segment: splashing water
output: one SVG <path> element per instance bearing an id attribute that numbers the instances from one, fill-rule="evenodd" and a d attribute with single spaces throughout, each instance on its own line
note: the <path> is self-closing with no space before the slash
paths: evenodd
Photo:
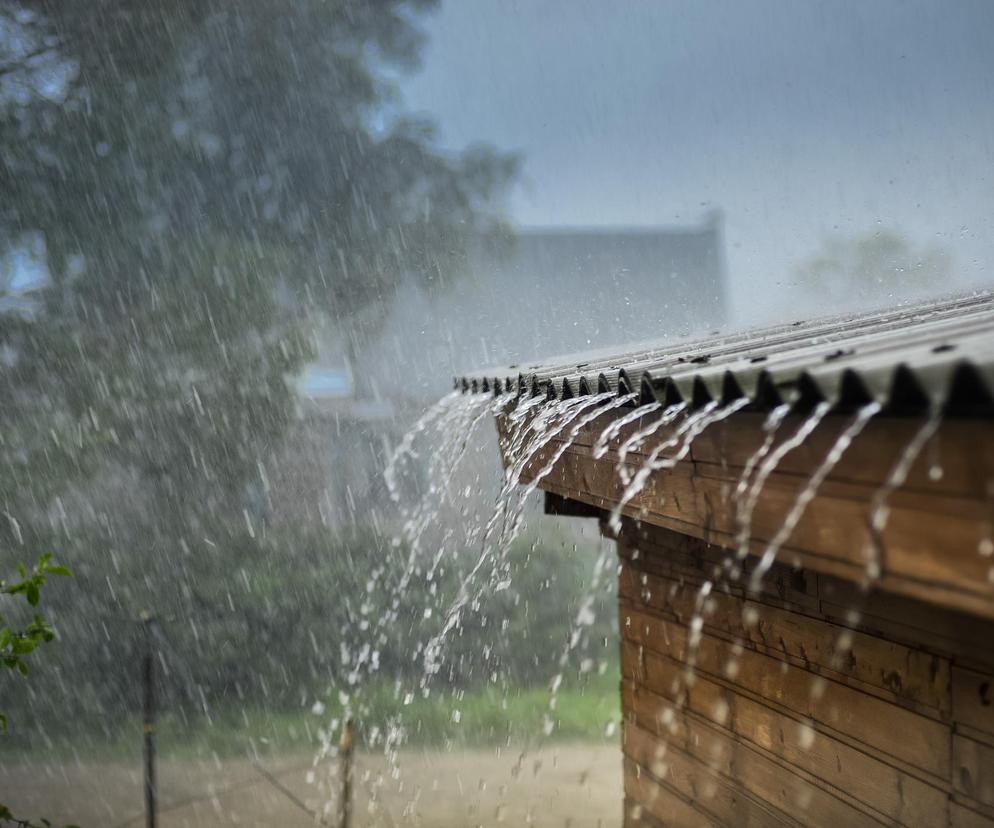
<path id="1" fill-rule="evenodd" d="M 559 412 L 559 407 L 554 405 L 542 408 L 535 414 L 531 420 L 527 419 L 532 410 L 547 403 L 546 399 L 538 396 L 527 398 L 519 398 L 515 407 L 507 416 L 508 433 L 501 443 L 501 448 L 506 459 L 518 458 L 529 434 L 533 435 L 537 431 L 542 431 L 545 423 Z M 509 462 L 504 472 L 505 481 L 514 473 L 512 467 Z"/>
<path id="2" fill-rule="evenodd" d="M 672 437 L 655 448 L 648 456 L 626 487 L 610 515 L 609 524 L 613 531 L 618 532 L 621 528 L 621 515 L 626 506 L 641 493 L 653 473 L 672 468 L 687 456 L 694 440 L 708 427 L 727 418 L 749 403 L 749 398 L 741 397 L 719 409 L 717 401 L 712 401 L 696 412 L 689 415 L 679 427 Z M 662 452 L 679 444 L 676 452 L 669 457 L 661 457 Z"/>
<path id="3" fill-rule="evenodd" d="M 513 444 L 517 446 L 517 456 L 508 455 L 510 473 L 507 474 L 493 514 L 483 534 L 480 553 L 474 565 L 461 581 L 457 595 L 447 610 L 442 628 L 427 644 L 424 651 L 425 677 L 437 673 L 441 666 L 443 649 L 446 638 L 458 626 L 463 608 L 480 597 L 485 588 L 484 584 L 473 589 L 481 570 L 489 563 L 496 570 L 520 529 L 520 509 L 528 492 L 521 496 L 518 506 L 512 507 L 513 495 L 528 464 L 541 450 L 566 429 L 573 426 L 551 462 L 538 473 L 545 477 L 555 463 L 575 440 L 584 426 L 605 412 L 631 401 L 626 398 L 619 398 L 609 391 L 596 395 L 551 402 L 531 420 L 526 429 L 532 434 L 529 440 L 516 435 Z M 503 520 L 496 544 L 489 540 L 497 526 Z M 582 418 L 584 412 L 595 409 Z"/>
<path id="4" fill-rule="evenodd" d="M 766 481 L 788 453 L 806 440 L 824 418 L 830 407 L 827 402 L 817 407 L 789 438 L 771 452 L 777 432 L 789 412 L 789 406 L 780 406 L 771 412 L 764 423 L 765 437 L 761 444 L 749 458 L 739 478 L 735 492 L 739 530 L 736 555 L 744 558 L 748 551 L 752 514 Z M 869 421 L 879 412 L 881 406 L 874 402 L 861 408 L 847 427 L 842 431 L 794 501 L 780 528 L 766 549 L 750 579 L 749 590 L 754 593 L 758 592 L 763 577 L 773 565 L 779 550 L 788 539 L 824 480 Z M 678 706 L 687 704 L 689 689 L 694 679 L 694 669 L 703 635 L 709 598 L 718 584 L 711 580 L 705 580 L 697 592 L 691 617 L 688 623 L 687 646 L 684 655 L 685 666 L 678 686 L 674 688 Z M 737 669 L 736 653 L 742 649 L 742 638 L 737 635 L 731 648 L 732 655 L 725 668 L 727 674 L 734 675 Z M 742 625 L 749 628 L 753 622 L 750 614 L 755 612 L 748 603 L 742 605 Z M 738 580 L 742 570 L 735 568 L 728 572 L 728 586 Z M 728 571 L 731 558 L 725 560 L 723 568 Z M 749 484 L 750 477 L 757 468 L 756 479 Z M 749 498 L 742 499 L 748 488 Z"/>
<path id="5" fill-rule="evenodd" d="M 662 408 L 662 404 L 658 402 L 652 402 L 636 408 L 631 412 L 609 424 L 598 437 L 593 446 L 592 455 L 595 459 L 600 459 L 607 453 L 611 441 L 619 435 L 623 428 Z"/>
<path id="6" fill-rule="evenodd" d="M 473 592 L 472 588 L 480 572 L 494 554 L 491 537 L 506 514 L 521 475 L 531 458 L 587 408 L 598 401 L 591 397 L 571 398 L 566 400 L 550 401 L 542 397 L 518 398 L 516 406 L 507 416 L 508 432 L 503 442 L 506 465 L 503 482 L 493 511 L 479 540 L 480 552 L 474 565 L 461 579 L 456 595 L 445 612 L 442 629 L 425 644 L 422 657 L 424 664 L 422 687 L 424 691 L 430 676 L 440 671 L 445 640 L 459 623 L 462 611 L 483 589 Z"/>
<path id="7" fill-rule="evenodd" d="M 749 457 L 740 475 L 733 495 L 736 505 L 736 519 L 738 531 L 748 533 L 751 520 L 751 511 L 747 513 L 745 496 L 754 471 L 758 465 L 770 452 L 779 429 L 790 410 L 790 404 L 781 404 L 769 413 L 763 424 L 764 438 L 760 445 Z M 686 680 L 692 680 L 699 647 L 702 637 L 708 598 L 718 584 L 711 580 L 705 580 L 697 592 L 693 611 L 689 623 L 689 632 L 685 659 L 686 669 L 683 673 L 685 684 L 678 689 L 678 698 L 686 702 Z M 735 555 L 730 555 L 723 560 L 721 571 L 728 573 L 727 582 L 729 587 L 738 580 L 741 570 L 734 566 Z M 737 636 L 732 646 L 733 652 L 742 644 Z"/>
<path id="8" fill-rule="evenodd" d="M 827 414 L 831 407 L 830 403 L 821 401 L 791 436 L 772 451 L 760 465 L 741 511 L 740 523 L 736 546 L 736 555 L 739 560 L 743 560 L 748 556 L 751 531 L 752 516 L 759 498 L 767 480 L 787 454 L 797 448 L 810 436 Z"/>
<path id="9" fill-rule="evenodd" d="M 844 664 L 852 650 L 853 640 L 853 630 L 860 622 L 865 606 L 864 602 L 882 573 L 883 563 L 883 537 L 890 515 L 889 501 L 892 494 L 905 483 L 914 464 L 940 427 L 942 420 L 941 408 L 933 406 L 929 410 L 926 418 L 896 458 L 883 482 L 876 490 L 871 501 L 867 522 L 867 539 L 863 550 L 865 562 L 864 576 L 860 584 L 861 599 L 848 608 L 845 618 L 846 627 L 836 638 L 833 644 L 833 660 L 840 665 Z"/>
<path id="10" fill-rule="evenodd" d="M 666 408 L 659 419 L 642 429 L 637 431 L 619 447 L 616 467 L 619 476 L 623 483 L 627 485 L 632 480 L 626 464 L 628 454 L 642 446 L 648 439 L 657 433 L 660 429 L 673 423 L 677 417 L 687 408 L 686 403 L 681 402 Z"/>
<path id="11" fill-rule="evenodd" d="M 583 629 L 591 626 L 595 619 L 593 611 L 594 603 L 605 572 L 610 571 L 610 563 L 615 554 L 613 549 L 604 548 L 596 558 L 588 587 L 580 601 L 572 623 L 569 636 L 557 662 L 558 670 L 550 682 L 549 711 L 555 710 L 558 692 L 563 682 L 565 670 L 571 656 L 581 643 Z M 545 735 L 551 735 L 551 721 L 547 714 L 543 727 Z"/>
<path id="12" fill-rule="evenodd" d="M 780 549 L 789 538 L 826 477 L 836 465 L 853 441 L 883 406 L 875 401 L 861 407 L 851 422 L 839 435 L 825 457 L 808 480 L 798 495 L 779 529 L 763 553 L 750 578 L 750 590 L 758 593 L 763 577 L 773 564 Z"/>
<path id="13" fill-rule="evenodd" d="M 758 464 L 768 455 L 780 427 L 790 410 L 790 404 L 782 404 L 771 411 L 764 422 L 763 429 L 765 436 L 761 444 L 757 449 L 747 460 L 736 486 L 734 493 L 737 509 L 737 519 L 743 517 L 740 507 L 744 502 L 744 496 L 748 488 L 751 477 Z"/>
<path id="14" fill-rule="evenodd" d="M 400 498 L 397 482 L 397 473 L 402 464 L 410 458 L 416 456 L 413 449 L 414 441 L 435 421 L 439 418 L 458 400 L 465 397 L 459 391 L 452 391 L 429 408 L 415 423 L 403 437 L 401 442 L 390 456 L 383 473 L 390 497 L 394 502 L 398 502 Z"/>
<path id="15" fill-rule="evenodd" d="M 480 400 L 480 395 L 449 395 L 418 420 L 388 463 L 391 497 L 399 501 L 398 474 L 417 456 L 421 438 L 442 437 L 443 449 L 426 456 L 429 482 L 416 506 L 403 512 L 405 519 L 397 543 L 409 546 L 399 578 L 386 578 L 386 569 L 377 573 L 377 588 L 393 588 L 391 609 L 371 625 L 370 643 L 399 619 L 400 598 L 416 572 L 424 555 L 423 533 L 436 522 L 441 502 L 451 499 L 450 484 L 477 426 L 491 414 L 503 417 L 500 440 L 505 466 L 496 503 L 485 525 L 463 530 L 479 544 L 479 554 L 459 579 L 455 594 L 443 615 L 440 631 L 419 649 L 423 665 L 420 687 L 424 695 L 444 662 L 446 642 L 468 606 L 478 607 L 485 592 L 503 588 L 499 578 L 501 561 L 521 531 L 526 503 L 589 425 L 608 412 L 631 404 L 637 396 L 606 393 L 565 400 L 507 395 Z M 743 408 L 749 401 L 742 397 L 722 407 L 715 401 L 689 414 L 684 403 L 665 408 L 657 402 L 638 407 L 610 421 L 592 443 L 592 456 L 602 458 L 625 427 L 659 411 L 661 416 L 630 436 L 618 450 L 618 474 L 626 480 L 622 495 L 608 522 L 617 531 L 622 512 L 643 490 L 655 472 L 673 468 L 688 456 L 698 435 Z M 819 405 L 784 442 L 776 445 L 776 436 L 790 409 L 785 405 L 773 410 L 764 421 L 764 440 L 748 459 L 735 485 L 736 554 L 748 544 L 753 512 L 768 479 L 790 451 L 803 443 L 827 414 L 828 404 Z M 765 551 L 753 575 L 752 590 L 770 567 L 827 475 L 880 407 L 876 403 L 862 407 L 838 438 L 796 498 L 781 527 Z M 552 734 L 558 693 L 570 661 L 591 622 L 596 594 L 610 566 L 611 554 L 602 550 L 596 561 L 586 590 L 578 605 L 549 686 L 548 710 L 539 739 Z M 692 674 L 716 582 L 708 579 L 698 588 L 689 625 L 686 655 L 687 671 Z M 678 423 L 671 434 L 654 446 L 637 469 L 627 475 L 626 456 L 650 440 L 665 424 Z M 375 672 L 375 647 L 359 647 L 352 672 L 357 677 Z M 891 490 L 902 483 L 915 457 L 905 458 L 890 471 Z M 933 432 L 919 433 L 905 452 L 916 456 Z M 390 726 L 394 747 L 404 738 L 400 718 Z M 428 578 L 443 556 L 443 548 L 431 549 Z M 686 674 L 678 700 L 685 704 L 692 676 Z M 480 576 L 488 567 L 492 577 Z M 522 486 L 525 473 L 531 478 Z"/>
<path id="16" fill-rule="evenodd" d="M 485 528 L 483 540 L 484 546 L 499 523 L 505 521 L 513 500 L 513 494 L 527 466 L 536 455 L 587 409 L 614 396 L 609 393 L 587 397 L 573 398 L 551 402 L 527 423 L 519 424 L 506 452 L 507 467 L 504 484 L 499 495 L 495 509 Z"/>
<path id="17" fill-rule="evenodd" d="M 890 470 L 884 482 L 876 491 L 871 502 L 868 523 L 868 539 L 864 549 L 865 565 L 865 579 L 863 585 L 864 590 L 870 588 L 880 576 L 882 567 L 882 536 L 890 516 L 889 500 L 894 491 L 905 483 L 912 467 L 923 449 L 937 432 L 942 422 L 941 409 L 932 406 L 925 421 L 904 448 Z"/>
<path id="18" fill-rule="evenodd" d="M 354 638 L 342 651 L 342 664 L 348 669 L 344 677 L 348 692 L 338 689 L 344 716 L 362 715 L 366 688 L 378 686 L 373 682 L 380 669 L 379 648 L 395 625 L 400 622 L 409 585 L 416 574 L 423 577 L 427 588 L 430 584 L 452 532 L 444 532 L 440 543 L 422 569 L 425 550 L 421 537 L 428 528 L 437 524 L 440 510 L 447 505 L 458 507 L 458 499 L 450 489 L 455 474 L 481 421 L 510 405 L 516 395 L 509 393 L 492 398 L 485 395 L 448 394 L 420 418 L 402 440 L 387 466 L 397 501 L 401 499 L 397 476 L 418 454 L 416 446 L 425 441 L 433 447 L 426 454 L 426 484 L 413 508 L 401 508 L 404 523 L 392 542 L 394 546 L 408 545 L 407 556 L 399 570 L 384 555 L 384 561 L 369 573 L 365 596 L 360 596 L 359 616 L 352 626 Z M 381 723 L 374 723 L 368 733 L 369 745 L 382 748 L 390 778 L 398 783 L 402 776 L 400 747 L 405 743 L 408 733 L 403 713 L 396 713 Z M 336 753 L 336 741 L 333 735 L 339 725 L 336 720 L 320 731 L 319 748 L 314 765 Z M 370 786 L 370 807 L 377 801 L 377 790 L 384 780 L 382 774 L 378 780 L 359 780 L 360 784 Z M 413 698 L 397 681 L 394 694 L 399 698 Z M 431 608 L 425 607 L 425 618 L 430 616 Z M 381 611 L 373 615 L 373 607 Z"/>
<path id="19" fill-rule="evenodd" d="M 366 596 L 359 596 L 358 617 L 353 627 L 355 639 L 343 647 L 343 665 L 348 667 L 344 678 L 350 692 L 344 695 L 347 715 L 361 702 L 363 686 L 379 669 L 379 643 L 387 629 L 398 620 L 403 596 L 418 565 L 422 552 L 421 538 L 449 497 L 450 484 L 477 427 L 487 415 L 508 401 L 507 395 L 494 399 L 481 395 L 456 394 L 448 394 L 424 414 L 404 437 L 383 472 L 389 476 L 393 497 L 400 501 L 397 473 L 412 459 L 417 457 L 415 446 L 418 440 L 433 439 L 433 451 L 428 455 L 427 476 L 429 483 L 414 508 L 400 510 L 405 521 L 393 545 L 409 544 L 408 554 L 399 572 L 390 566 L 387 557 L 370 571 L 366 585 Z M 335 752 L 334 739 L 323 739 L 316 762 Z M 397 741 L 399 724 L 381 732 L 384 738 Z M 374 606 L 382 610 L 371 618 Z M 380 601 L 371 600 L 378 594 Z"/>
<path id="20" fill-rule="evenodd" d="M 608 401 L 598 406 L 576 421 L 566 438 L 522 491 L 519 497 L 508 531 L 502 534 L 498 545 L 502 548 L 510 544 L 518 535 L 524 508 L 527 498 L 536 491 L 542 480 L 548 476 L 565 453 L 575 441 L 584 428 L 605 413 L 628 404 L 638 396 L 633 393 L 619 397 L 608 394 L 598 396 L 608 397 Z"/>
<path id="21" fill-rule="evenodd" d="M 501 395 L 488 405 L 485 397 L 481 400 L 470 398 L 469 403 L 458 412 L 462 415 L 453 423 L 439 421 L 439 433 L 461 438 L 455 453 L 444 451 L 433 453 L 428 475 L 429 480 L 433 481 L 403 528 L 403 537 L 409 546 L 409 558 L 396 592 L 401 593 L 408 586 L 420 548 L 421 535 L 436 518 L 440 504 L 445 498 L 454 475 L 480 422 L 489 415 L 493 415 L 509 402 L 512 395 Z"/>

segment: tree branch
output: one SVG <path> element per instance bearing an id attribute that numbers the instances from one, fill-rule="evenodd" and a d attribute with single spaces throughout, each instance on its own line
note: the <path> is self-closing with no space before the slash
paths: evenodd
<path id="1" fill-rule="evenodd" d="M 17 61 L 4 64 L 0 64 L 0 77 L 20 71 L 30 69 L 26 64 L 30 61 L 38 57 L 55 52 L 57 47 L 53 46 L 44 46 L 23 55 Z"/>

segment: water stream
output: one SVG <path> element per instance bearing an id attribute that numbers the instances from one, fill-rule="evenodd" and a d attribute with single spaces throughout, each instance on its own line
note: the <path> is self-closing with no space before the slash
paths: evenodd
<path id="1" fill-rule="evenodd" d="M 574 443 L 585 427 L 607 412 L 627 405 L 636 398 L 637 394 L 630 394 L 619 397 L 607 393 L 591 399 L 607 400 L 577 420 L 566 437 L 521 492 L 508 529 L 502 533 L 498 545 L 503 548 L 510 544 L 518 536 L 525 503 L 530 495 L 536 491 L 540 484 L 553 470 L 565 453 Z"/>
<path id="2" fill-rule="evenodd" d="M 739 513 L 739 529 L 736 541 L 736 555 L 739 560 L 744 560 L 749 554 L 752 516 L 759 498 L 768 479 L 786 455 L 800 446 L 811 435 L 827 414 L 831 407 L 830 402 L 820 402 L 789 438 L 780 444 L 762 460 L 744 503 Z"/>
<path id="3" fill-rule="evenodd" d="M 736 485 L 735 492 L 739 528 L 737 556 L 748 547 L 752 512 L 766 482 L 784 457 L 812 433 L 828 411 L 828 405 L 824 404 L 813 411 L 792 435 L 771 453 L 777 432 L 790 408 L 782 406 L 772 411 L 763 425 L 766 435 L 761 444 L 748 459 Z M 853 419 L 839 435 L 794 500 L 779 530 L 766 548 L 750 578 L 749 591 L 754 594 L 759 591 L 762 578 L 773 564 L 780 548 L 789 538 L 821 484 L 859 434 L 880 409 L 880 404 L 870 403 L 859 410 Z M 704 625 L 710 610 L 709 597 L 717 588 L 729 593 L 742 571 L 728 557 L 719 571 L 726 575 L 721 584 L 706 578 L 697 591 L 692 612 L 687 624 L 688 633 L 683 668 L 674 691 L 676 709 L 687 705 L 689 691 L 694 682 L 697 656 L 704 633 Z M 729 660 L 724 666 L 725 674 L 732 679 L 738 673 L 738 656 L 743 651 L 744 643 L 741 635 L 736 635 L 730 648 Z M 742 609 L 743 628 L 750 629 L 758 620 L 758 612 L 746 602 Z M 808 737 L 802 740 L 802 746 L 811 747 L 815 734 L 814 728 L 805 726 Z M 835 643 L 837 651 L 848 643 L 844 636 Z M 715 714 L 721 721 L 728 711 L 716 710 Z M 750 485 L 750 478 L 758 465 L 759 470 Z M 818 693 L 818 684 L 812 684 L 812 693 Z M 741 497 L 749 490 L 748 498 Z"/>
<path id="4" fill-rule="evenodd" d="M 938 431 L 942 421 L 941 409 L 934 405 L 929 411 L 928 416 L 903 449 L 891 468 L 884 482 L 876 491 L 871 502 L 868 521 L 868 538 L 864 549 L 865 565 L 864 589 L 868 590 L 881 575 L 883 546 L 882 537 L 888 523 L 890 512 L 889 500 L 892 494 L 905 483 L 912 467 L 924 448 Z"/>
<path id="5" fill-rule="evenodd" d="M 662 408 L 662 404 L 658 402 L 652 402 L 636 408 L 631 412 L 611 422 L 600 434 L 594 444 L 592 454 L 595 459 L 600 459 L 607 453 L 611 441 L 615 439 L 627 425 L 638 421 L 648 415 Z"/>
<path id="6" fill-rule="evenodd" d="M 407 554 L 400 566 L 386 554 L 370 568 L 363 595 L 358 597 L 352 640 L 347 647 L 343 644 L 341 654 L 345 686 L 339 692 L 348 713 L 361 705 L 363 689 L 379 670 L 379 648 L 398 619 L 406 592 L 423 558 L 422 536 L 450 498 L 449 487 L 479 425 L 508 399 L 455 393 L 447 395 L 421 417 L 404 437 L 389 461 L 384 472 L 392 499 L 398 502 L 402 499 L 399 477 L 407 464 L 418 456 L 416 446 L 419 440 L 429 441 L 433 447 L 427 458 L 427 482 L 414 506 L 400 509 L 403 523 L 393 543 L 394 547 L 407 546 Z M 334 726 L 324 732 L 318 759 L 334 752 Z M 396 736 L 384 729 L 383 738 L 388 741 Z"/>
<path id="7" fill-rule="evenodd" d="M 348 680 L 358 704 L 364 683 L 377 671 L 377 644 L 401 618 L 403 597 L 415 576 L 431 582 L 446 557 L 464 567 L 451 597 L 438 596 L 445 606 L 439 630 L 418 648 L 423 667 L 418 687 L 399 690 L 406 702 L 416 693 L 426 696 L 446 659 L 446 640 L 459 627 L 466 609 L 481 610 L 488 595 L 508 587 L 513 574 L 503 560 L 522 530 L 527 503 L 580 436 L 603 415 L 631 404 L 638 395 L 605 393 L 563 400 L 532 397 L 449 394 L 418 420 L 402 440 L 384 472 L 393 501 L 402 501 L 401 476 L 418 456 L 421 441 L 437 444 L 424 460 L 428 478 L 415 505 L 401 510 L 404 519 L 394 545 L 407 548 L 400 567 L 385 563 L 371 573 L 367 591 L 388 594 L 390 609 L 376 618 L 364 618 L 356 644 L 345 657 L 349 664 Z M 675 695 L 677 709 L 686 704 L 707 617 L 712 610 L 715 590 L 730 591 L 743 575 L 742 562 L 751 551 L 753 515 L 769 481 L 789 453 L 803 445 L 828 415 L 829 402 L 818 404 L 783 441 L 776 442 L 791 407 L 782 404 L 766 415 L 761 443 L 749 455 L 733 489 L 735 535 L 731 551 L 714 578 L 707 579 L 697 588 L 687 626 L 686 666 Z M 671 469 L 689 456 L 695 440 L 708 428 L 740 411 L 750 400 L 742 397 L 722 407 L 715 401 L 693 412 L 683 403 L 667 407 L 653 401 L 612 418 L 592 441 L 591 455 L 602 459 L 627 427 L 657 413 L 657 418 L 634 431 L 617 449 L 616 471 L 625 488 L 607 523 L 617 533 L 624 511 L 638 497 L 655 474 Z M 438 526 L 441 506 L 458 507 L 459 492 L 452 492 L 452 482 L 478 427 L 495 415 L 501 418 L 500 447 L 505 461 L 498 494 L 487 519 L 442 530 L 439 542 L 423 543 L 427 530 Z M 780 525 L 763 550 L 749 576 L 746 595 L 755 594 L 831 471 L 882 406 L 875 402 L 861 407 L 838 435 L 794 497 Z M 871 501 L 866 559 L 866 589 L 881 573 L 881 535 L 886 527 L 890 495 L 904 484 L 914 463 L 939 429 L 940 415 L 934 411 L 904 448 Z M 548 709 L 540 732 L 529 738 L 529 748 L 554 733 L 558 694 L 571 661 L 594 617 L 593 604 L 611 568 L 613 549 L 606 546 L 596 558 L 549 683 Z M 402 716 L 398 715 L 380 733 L 380 742 L 393 756 L 405 737 Z M 675 427 L 630 469 L 627 458 L 669 425 Z M 736 636 L 726 670 L 733 677 L 744 641 Z M 748 629 L 757 613 L 744 603 L 742 624 Z M 471 542 L 478 552 L 468 563 L 463 552 Z M 850 642 L 841 635 L 836 648 L 841 652 Z"/>
<path id="8" fill-rule="evenodd" d="M 409 459 L 415 455 L 413 447 L 415 440 L 425 432 L 431 424 L 437 420 L 459 400 L 465 396 L 457 391 L 453 391 L 443 397 L 425 412 L 404 435 L 401 442 L 391 455 L 382 473 L 390 495 L 395 502 L 399 501 L 397 474 L 402 465 Z"/>
<path id="9" fill-rule="evenodd" d="M 670 438 L 654 448 L 643 462 L 622 493 L 618 503 L 611 512 L 609 523 L 613 531 L 618 532 L 621 528 L 621 515 L 629 503 L 640 494 L 654 473 L 674 467 L 687 456 L 695 439 L 708 427 L 725 419 L 744 407 L 749 403 L 749 399 L 743 396 L 722 407 L 715 401 L 710 402 L 699 410 L 688 415 Z M 665 450 L 679 446 L 672 455 L 665 457 L 660 456 Z M 619 467 L 622 462 L 619 456 Z"/>
<path id="10" fill-rule="evenodd" d="M 860 408 L 851 422 L 839 435 L 821 462 L 807 481 L 797 496 L 778 530 L 764 551 L 750 577 L 750 591 L 758 592 L 763 578 L 775 561 L 781 547 L 790 537 L 824 480 L 836 465 L 844 453 L 869 422 L 882 408 L 881 404 L 875 401 L 867 404 Z"/>
<path id="11" fill-rule="evenodd" d="M 554 456 L 557 461 L 581 432 L 584 426 L 605 412 L 631 401 L 606 392 L 598 395 L 549 402 L 546 408 L 534 416 L 525 428 L 532 437 L 512 440 L 512 449 L 519 453 L 507 455 L 509 470 L 492 515 L 483 534 L 480 551 L 476 562 L 462 580 L 456 596 L 446 611 L 443 627 L 426 645 L 424 653 L 425 676 L 434 675 L 441 667 L 444 643 L 448 635 L 458 626 L 462 611 L 486 589 L 486 584 L 477 584 L 478 575 L 488 563 L 494 572 L 499 568 L 506 552 L 520 530 L 520 516 L 525 497 L 538 486 L 538 482 L 515 502 L 514 493 L 529 463 L 547 445 L 569 428 L 566 438 Z M 551 471 L 554 460 L 537 473 L 543 477 Z M 496 542 L 491 542 L 492 534 L 502 521 Z"/>
<path id="12" fill-rule="evenodd" d="M 629 453 L 638 449 L 661 429 L 672 424 L 681 413 L 687 408 L 686 403 L 680 402 L 666 408 L 660 417 L 642 429 L 636 431 L 619 447 L 616 466 L 619 477 L 626 486 L 631 481 L 631 474 L 627 467 L 627 457 Z"/>

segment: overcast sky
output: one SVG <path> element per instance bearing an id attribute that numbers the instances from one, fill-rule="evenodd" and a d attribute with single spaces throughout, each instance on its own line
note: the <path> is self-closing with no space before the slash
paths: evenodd
<path id="1" fill-rule="evenodd" d="M 940 243 L 953 254 L 960 283 L 987 284 L 994 243 L 994 48 L 994 1 L 952 2 L 800 2 L 796 0 L 650 2 L 646 0 L 450 0 L 427 22 L 429 40 L 422 72 L 402 82 L 406 107 L 433 115 L 446 145 L 456 147 L 483 140 L 524 153 L 525 179 L 511 203 L 515 220 L 528 225 L 640 225 L 696 222 L 707 207 L 721 207 L 726 215 L 732 298 L 752 318 L 781 314 L 794 300 L 789 277 L 791 264 L 812 253 L 828 234 L 861 235 L 879 228 L 899 230 L 917 243 Z"/>

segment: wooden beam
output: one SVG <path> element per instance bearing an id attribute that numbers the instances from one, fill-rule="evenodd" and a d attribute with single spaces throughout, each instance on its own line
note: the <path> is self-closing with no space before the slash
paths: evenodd
<path id="1" fill-rule="evenodd" d="M 601 518 L 604 514 L 604 510 L 581 501 L 562 496 L 551 491 L 545 491 L 544 513 L 550 515 L 573 517 Z"/>
<path id="2" fill-rule="evenodd" d="M 911 466 L 905 483 L 887 498 L 888 522 L 876 545 L 868 528 L 875 497 L 921 425 L 921 421 L 881 417 L 870 422 L 832 469 L 777 557 L 793 566 L 858 582 L 864 579 L 868 554 L 879 549 L 881 570 L 875 588 L 994 619 L 994 557 L 990 556 L 994 514 L 994 429 L 985 420 L 946 421 Z M 745 412 L 711 426 L 694 440 L 685 459 L 671 469 L 654 473 L 643 491 L 623 508 L 624 515 L 732 550 L 738 546 L 739 506 L 735 491 L 747 464 L 765 438 L 762 415 Z M 594 457 L 593 446 L 603 429 L 619 415 L 615 411 L 592 422 L 565 448 L 562 435 L 549 441 L 527 464 L 521 479 L 528 481 L 559 451 L 563 454 L 539 486 L 549 493 L 608 513 L 617 506 L 625 489 L 618 472 L 620 446 L 649 419 L 627 425 L 610 443 L 604 456 Z M 850 420 L 845 416 L 827 417 L 805 442 L 784 456 L 762 488 L 751 517 L 747 546 L 750 555 L 763 555 L 810 477 Z M 661 428 L 643 447 L 628 454 L 623 465 L 633 474 L 655 447 L 675 434 L 675 425 Z M 797 430 L 803 418 L 791 416 L 778 428 L 774 448 Z M 506 435 L 507 419 L 498 415 L 498 432 Z"/>

